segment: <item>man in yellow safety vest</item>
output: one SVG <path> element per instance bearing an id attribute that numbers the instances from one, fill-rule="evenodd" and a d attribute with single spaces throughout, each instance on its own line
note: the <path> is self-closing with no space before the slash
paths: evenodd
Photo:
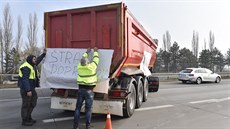
<path id="1" fill-rule="evenodd" d="M 99 61 L 98 50 L 95 46 L 93 54 L 93 61 L 91 62 L 89 62 L 88 55 L 90 54 L 91 50 L 89 47 L 85 53 L 84 53 L 82 58 L 77 68 L 78 72 L 77 81 L 79 87 L 77 100 L 76 107 L 74 115 L 74 129 L 79 129 L 78 124 L 80 116 L 80 113 L 83 101 L 85 100 L 85 104 L 86 122 L 86 129 L 92 129 L 92 126 L 90 125 L 91 121 L 91 110 L 93 102 L 94 94 L 93 89 L 96 85 L 97 81 L 97 76 L 96 72 Z"/>
<path id="2" fill-rule="evenodd" d="M 37 71 L 35 67 L 40 63 L 45 56 L 46 54 L 46 49 L 44 49 L 42 54 L 37 58 L 33 55 L 29 55 L 26 60 L 19 68 L 19 72 L 18 85 L 20 88 L 20 92 L 22 99 L 21 115 L 22 121 L 22 125 L 27 126 L 32 126 L 35 122 L 36 124 L 36 120 L 32 119 L 31 114 L 37 103 L 37 98 L 38 98 L 35 88 L 38 82 Z"/>

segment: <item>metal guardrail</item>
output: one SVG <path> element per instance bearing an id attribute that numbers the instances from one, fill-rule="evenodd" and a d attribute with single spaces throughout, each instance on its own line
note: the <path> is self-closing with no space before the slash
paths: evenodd
<path id="1" fill-rule="evenodd" d="M 18 74 L 0 74 L 0 78 L 2 78 L 4 80 L 13 81 L 17 81 L 18 79 Z"/>
<path id="2" fill-rule="evenodd" d="M 18 74 L 0 74 L 0 84 L 16 84 L 18 79 Z"/>
<path id="3" fill-rule="evenodd" d="M 177 79 L 178 75 L 178 73 L 153 73 L 153 75 L 159 77 L 160 80 L 168 80 Z M 230 78 L 230 72 L 220 72 L 217 74 L 220 74 L 222 78 Z"/>
<path id="4" fill-rule="evenodd" d="M 0 84 L 13 84 L 17 83 L 18 78 L 18 74 L 0 74 Z M 178 73 L 153 73 L 153 75 L 159 77 L 160 81 L 166 80 L 170 80 L 177 79 L 178 75 Z M 217 74 L 220 74 L 222 78 L 230 78 L 230 72 L 221 72 Z"/>

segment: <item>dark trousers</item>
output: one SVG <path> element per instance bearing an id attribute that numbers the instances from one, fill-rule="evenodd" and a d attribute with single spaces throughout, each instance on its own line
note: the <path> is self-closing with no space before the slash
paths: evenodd
<path id="1" fill-rule="evenodd" d="M 78 95 L 77 100 L 76 107 L 74 115 L 74 128 L 78 127 L 79 117 L 80 119 L 80 113 L 83 102 L 84 100 L 85 102 L 85 106 L 86 122 L 86 126 L 90 126 L 91 120 L 91 114 L 92 114 L 91 110 L 93 102 L 94 94 L 95 93 L 91 90 L 87 89 L 79 89 L 78 91 Z"/>
<path id="2" fill-rule="evenodd" d="M 23 121 L 27 121 L 27 120 L 31 119 L 31 115 L 33 110 L 35 107 L 37 103 L 37 97 L 38 99 L 37 94 L 35 90 L 36 89 L 32 90 L 32 96 L 27 96 L 27 92 L 22 90 L 20 90 L 22 99 L 21 115 L 21 117 Z"/>

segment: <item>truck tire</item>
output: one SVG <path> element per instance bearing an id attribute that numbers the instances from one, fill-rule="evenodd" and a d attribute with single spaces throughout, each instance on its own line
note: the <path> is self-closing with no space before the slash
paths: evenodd
<path id="1" fill-rule="evenodd" d="M 123 107 L 123 117 L 126 118 L 131 117 L 133 114 L 135 109 L 136 101 L 136 90 L 134 85 L 132 81 L 129 85 L 130 85 L 128 91 L 129 92 L 130 92 L 127 99 L 126 100 Z"/>
<path id="2" fill-rule="evenodd" d="M 141 107 L 143 100 L 144 87 L 143 86 L 142 78 L 143 77 L 139 76 L 135 78 L 137 82 L 136 92 L 137 92 L 136 107 L 137 108 Z"/>
<path id="3" fill-rule="evenodd" d="M 143 102 L 146 102 L 147 100 L 149 90 L 149 86 L 147 78 L 144 78 L 144 89 L 143 98 Z"/>

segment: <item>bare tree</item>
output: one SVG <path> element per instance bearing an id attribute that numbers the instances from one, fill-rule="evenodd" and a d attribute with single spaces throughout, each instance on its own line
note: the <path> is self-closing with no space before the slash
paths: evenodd
<path id="1" fill-rule="evenodd" d="M 42 31 L 41 40 L 42 48 L 43 48 L 47 47 L 45 45 L 45 31 L 44 30 Z M 158 40 L 156 39 L 153 40 L 158 44 Z"/>
<path id="2" fill-rule="evenodd" d="M 192 45 L 192 51 L 195 56 L 195 47 L 194 47 L 196 43 L 195 42 L 196 36 L 195 38 L 196 34 L 195 36 L 195 31 L 193 30 Z"/>
<path id="3" fill-rule="evenodd" d="M 31 13 L 29 16 L 29 25 L 27 27 L 27 33 L 28 43 L 26 45 L 26 54 L 33 54 L 37 55 L 37 53 L 35 53 L 37 44 L 37 29 L 38 31 L 37 24 L 37 17 L 36 13 L 34 13 L 33 17 Z"/>
<path id="4" fill-rule="evenodd" d="M 3 13 L 3 29 L 2 33 L 3 37 L 4 55 L 6 57 L 3 57 L 5 61 L 5 72 L 8 73 L 10 69 L 8 68 L 10 68 L 9 63 L 10 57 L 9 53 L 11 48 L 13 39 L 12 30 L 13 22 L 12 17 L 10 11 L 10 7 L 8 3 L 7 3 L 4 8 Z"/>
<path id="5" fill-rule="evenodd" d="M 170 50 L 171 44 L 171 36 L 169 32 L 170 31 L 166 31 L 166 34 L 163 34 L 163 50 L 168 51 Z"/>
<path id="6" fill-rule="evenodd" d="M 23 39 L 22 38 L 23 29 L 22 28 L 22 20 L 20 16 L 18 16 L 17 27 L 17 33 L 15 41 L 16 42 L 15 49 L 14 61 L 15 67 L 15 74 L 17 71 L 19 66 L 20 60 L 20 51 L 21 53 L 20 47 Z"/>
<path id="7" fill-rule="evenodd" d="M 0 46 L 1 54 L 0 52 L 1 56 L 0 59 L 1 57 L 1 73 L 3 73 L 3 59 L 4 61 L 3 56 L 3 52 L 4 54 L 3 49 L 4 51 L 3 44 L 3 40 L 2 29 L 1 22 L 0 25 Z"/>
<path id="8" fill-rule="evenodd" d="M 206 46 L 207 44 L 206 39 L 204 39 L 204 50 L 208 49 L 207 48 Z"/>
<path id="9" fill-rule="evenodd" d="M 153 39 L 156 44 L 158 45 L 158 41 L 159 43 L 158 39 Z M 45 32 L 43 32 L 43 37 L 44 39 Z M 43 40 L 44 45 L 45 44 L 45 40 Z"/>
<path id="10" fill-rule="evenodd" d="M 209 46 L 211 57 L 211 70 L 215 71 L 214 70 L 215 64 L 215 59 L 216 53 L 214 53 L 214 34 L 210 29 L 209 36 Z"/>
<path id="11" fill-rule="evenodd" d="M 209 36 L 209 45 L 210 51 L 213 51 L 214 47 L 214 41 L 215 39 L 214 34 L 210 29 Z"/>
<path id="12" fill-rule="evenodd" d="M 199 42 L 199 37 L 198 32 L 193 31 L 192 45 L 192 51 L 196 58 L 198 58 L 198 54 Z"/>
<path id="13" fill-rule="evenodd" d="M 20 52 L 20 48 L 19 45 L 20 47 L 23 39 L 22 38 L 23 29 L 22 28 L 22 21 L 21 16 L 18 16 L 17 27 L 17 32 L 16 43 L 16 47 L 15 45 L 16 50 Z"/>
<path id="14" fill-rule="evenodd" d="M 167 51 L 167 43 L 165 34 L 163 34 L 163 49 L 162 47 L 163 51 Z"/>
<path id="15" fill-rule="evenodd" d="M 166 31 L 166 35 L 167 39 L 166 37 L 167 42 L 167 46 L 168 52 L 170 50 L 171 46 L 171 36 L 169 32 L 170 31 Z"/>

